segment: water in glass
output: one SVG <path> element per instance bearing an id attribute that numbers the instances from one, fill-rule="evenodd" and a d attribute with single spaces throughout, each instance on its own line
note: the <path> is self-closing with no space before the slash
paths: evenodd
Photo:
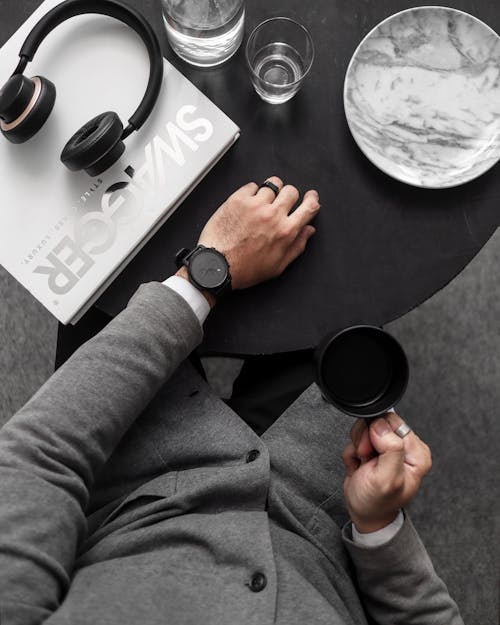
<path id="1" fill-rule="evenodd" d="M 302 58 L 296 49 L 285 43 L 276 42 L 267 45 L 257 52 L 254 58 L 254 72 L 261 79 L 255 84 L 260 96 L 272 103 L 278 103 L 287 101 L 295 94 L 300 86 L 297 82 L 304 75 L 304 64 Z"/>
<path id="2" fill-rule="evenodd" d="M 243 38 L 245 12 L 243 0 L 162 0 L 164 21 L 169 41 L 174 51 L 182 58 L 193 65 L 207 67 L 217 65 L 229 59 L 238 49 Z"/>

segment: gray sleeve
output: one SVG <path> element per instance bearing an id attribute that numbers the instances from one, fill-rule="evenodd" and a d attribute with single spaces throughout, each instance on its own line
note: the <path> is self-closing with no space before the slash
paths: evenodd
<path id="1" fill-rule="evenodd" d="M 436 573 L 425 548 L 405 511 L 405 519 L 402 527 L 390 541 L 378 547 L 367 547 L 353 542 L 350 522 L 345 526 L 342 533 L 344 543 L 354 564 L 361 598 L 369 615 L 380 625 L 464 625 L 456 604 L 450 596 L 445 584 Z"/>
<path id="2" fill-rule="evenodd" d="M 0 431 L 0 622 L 5 625 L 42 623 L 58 606 L 68 589 L 76 552 L 86 533 L 85 511 L 94 478 L 122 437 L 167 379 L 202 339 L 202 329 L 192 310 L 181 296 L 160 283 L 142 285 L 127 307 L 99 334 L 80 348 Z"/>

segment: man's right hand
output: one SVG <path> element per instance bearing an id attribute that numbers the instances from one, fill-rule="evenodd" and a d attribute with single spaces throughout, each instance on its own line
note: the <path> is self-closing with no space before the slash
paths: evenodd
<path id="1" fill-rule="evenodd" d="M 268 179 L 281 190 L 276 198 L 272 189 L 266 187 L 260 188 L 253 182 L 241 187 L 226 200 L 212 216 L 205 226 L 199 238 L 199 244 L 215 248 L 226 256 L 230 267 L 233 289 L 244 289 L 278 276 L 304 251 L 308 240 L 315 232 L 315 228 L 309 224 L 320 209 L 318 192 L 312 189 L 306 193 L 300 206 L 290 215 L 290 211 L 299 199 L 299 192 L 294 186 L 288 185 L 284 186 L 280 178 L 274 176 Z"/>

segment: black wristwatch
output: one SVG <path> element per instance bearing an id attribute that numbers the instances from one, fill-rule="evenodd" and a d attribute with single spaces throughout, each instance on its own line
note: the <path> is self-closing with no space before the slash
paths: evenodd
<path id="1" fill-rule="evenodd" d="M 185 248 L 181 249 L 176 255 L 175 262 L 178 269 L 185 265 L 188 270 L 189 279 L 196 288 L 207 291 L 218 297 L 231 290 L 231 275 L 229 269 L 229 265 L 224 255 L 214 248 L 208 248 L 202 245 L 198 245 L 191 251 Z"/>

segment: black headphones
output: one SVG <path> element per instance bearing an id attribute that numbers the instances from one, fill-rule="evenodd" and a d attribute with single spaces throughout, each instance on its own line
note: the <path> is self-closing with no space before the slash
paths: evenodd
<path id="1" fill-rule="evenodd" d="M 61 154 L 61 161 L 72 171 L 84 170 L 91 176 L 97 176 L 110 167 L 118 160 L 125 150 L 124 139 L 143 125 L 152 111 L 159 95 L 163 77 L 163 58 L 157 37 L 145 18 L 135 10 L 115 0 L 66 0 L 47 13 L 35 26 L 26 39 L 19 54 L 21 60 L 12 75 L 0 91 L 0 128 L 3 135 L 12 143 L 23 143 L 33 137 L 43 126 L 54 106 L 56 91 L 54 84 L 42 76 L 28 78 L 23 75 L 27 63 L 31 61 L 40 45 L 47 35 L 61 23 L 74 16 L 92 13 L 110 16 L 126 24 L 138 33 L 147 48 L 150 61 L 150 73 L 145 95 L 124 130 L 121 120 L 115 112 L 105 112 L 95 117 L 78 130 L 66 144 Z"/>

